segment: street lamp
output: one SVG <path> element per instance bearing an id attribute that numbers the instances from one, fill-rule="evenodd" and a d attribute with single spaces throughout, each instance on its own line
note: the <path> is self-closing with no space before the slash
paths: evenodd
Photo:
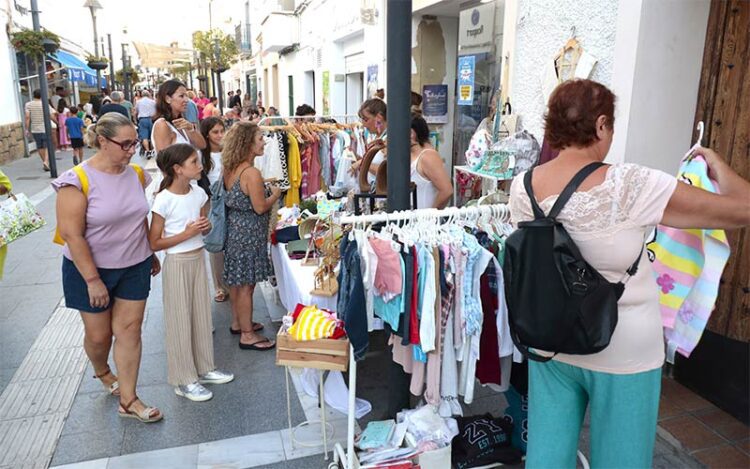
<path id="1" fill-rule="evenodd" d="M 87 0 L 82 7 L 89 8 L 91 14 L 93 26 L 94 42 L 94 56 L 99 57 L 98 39 L 96 19 L 96 10 L 102 9 L 102 7 L 98 0 Z M 98 68 L 96 71 L 97 77 L 97 94 L 101 94 L 101 72 Z"/>
<path id="2" fill-rule="evenodd" d="M 122 53 L 123 74 L 124 90 L 124 99 L 130 101 L 130 76 L 128 66 L 129 68 L 127 53 L 127 28 L 123 28 L 123 36 L 124 42 L 121 43 Z"/>

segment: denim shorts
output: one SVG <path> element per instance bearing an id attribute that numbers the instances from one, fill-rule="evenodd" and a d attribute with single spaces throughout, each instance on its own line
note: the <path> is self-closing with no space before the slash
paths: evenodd
<path id="1" fill-rule="evenodd" d="M 141 140 L 150 140 L 153 126 L 153 122 L 151 117 L 144 117 L 138 119 L 138 138 Z"/>
<path id="2" fill-rule="evenodd" d="M 137 264 L 128 267 L 112 269 L 98 268 L 98 272 L 101 279 L 108 291 L 110 299 L 110 304 L 103 308 L 96 308 L 91 306 L 86 282 L 72 261 L 63 256 L 62 271 L 63 287 L 66 307 L 84 312 L 93 313 L 103 312 L 110 308 L 115 298 L 138 301 L 147 299 L 150 293 L 152 256 Z"/>
<path id="3" fill-rule="evenodd" d="M 37 150 L 41 148 L 47 149 L 47 137 L 46 133 L 32 133 L 33 138 L 35 142 Z"/>

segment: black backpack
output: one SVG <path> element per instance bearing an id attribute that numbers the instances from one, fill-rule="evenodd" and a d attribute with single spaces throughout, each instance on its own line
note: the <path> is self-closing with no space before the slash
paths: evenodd
<path id="1" fill-rule="evenodd" d="M 583 259 L 576 245 L 564 227 L 556 218 L 580 184 L 604 163 L 599 162 L 589 164 L 577 173 L 559 195 L 549 214 L 545 215 L 536 201 L 531 184 L 533 170 L 529 170 L 524 176 L 524 187 L 530 199 L 535 220 L 518 223 L 518 229 L 507 238 L 503 270 L 511 336 L 518 349 L 528 358 L 539 361 L 546 361 L 552 358 L 535 355 L 529 348 L 551 352 L 582 355 L 596 353 L 607 347 L 618 320 L 617 302 L 624 291 L 624 282 L 611 283 Z M 628 277 L 635 275 L 643 250 L 627 272 Z"/>

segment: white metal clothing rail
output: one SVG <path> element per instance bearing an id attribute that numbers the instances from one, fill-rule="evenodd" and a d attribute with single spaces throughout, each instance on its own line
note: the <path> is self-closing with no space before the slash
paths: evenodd
<path id="1" fill-rule="evenodd" d="M 509 207 L 505 204 L 493 204 L 491 205 L 479 205 L 468 207 L 450 207 L 443 209 L 432 209 L 434 208 L 399 211 L 356 216 L 342 216 L 337 219 L 334 216 L 334 222 L 340 224 L 372 223 L 397 221 L 412 220 L 428 218 L 451 218 L 458 219 L 485 216 L 499 217 L 502 221 L 509 221 L 510 217 Z"/>
<path id="2" fill-rule="evenodd" d="M 333 222 L 339 224 L 353 224 L 387 222 L 436 218 L 434 219 L 446 218 L 459 220 L 485 216 L 496 217 L 504 221 L 510 221 L 510 212 L 508 206 L 504 204 L 493 204 L 468 207 L 450 207 L 443 209 L 418 209 L 366 215 L 334 217 Z M 355 426 L 357 365 L 354 356 L 354 352 L 351 348 L 349 358 L 349 386 L 347 420 L 347 447 L 346 452 L 338 442 L 334 448 L 334 461 L 329 467 L 337 467 L 337 462 L 341 461 L 346 469 L 354 469 L 354 432 Z"/>

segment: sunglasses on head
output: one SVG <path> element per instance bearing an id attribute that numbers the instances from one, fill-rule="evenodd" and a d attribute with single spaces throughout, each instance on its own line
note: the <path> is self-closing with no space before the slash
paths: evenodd
<path id="1" fill-rule="evenodd" d="M 139 139 L 131 140 L 126 140 L 122 142 L 119 142 L 108 137 L 104 136 L 103 136 L 105 139 L 119 146 L 123 151 L 127 151 L 136 146 L 140 141 Z"/>

